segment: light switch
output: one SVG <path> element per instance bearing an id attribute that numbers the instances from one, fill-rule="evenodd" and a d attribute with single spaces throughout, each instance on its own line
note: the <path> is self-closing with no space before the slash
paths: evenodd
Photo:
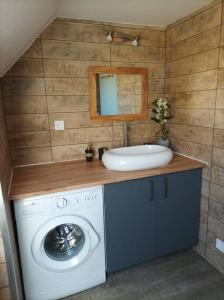
<path id="1" fill-rule="evenodd" d="M 57 120 L 59 121 L 54 121 L 55 129 L 56 130 L 64 130 L 64 120 Z"/>

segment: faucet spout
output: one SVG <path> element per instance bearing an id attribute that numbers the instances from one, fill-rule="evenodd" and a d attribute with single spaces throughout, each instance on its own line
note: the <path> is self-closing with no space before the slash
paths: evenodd
<path id="1" fill-rule="evenodd" d="M 125 122 L 123 124 L 123 132 L 124 142 L 124 146 L 127 147 L 128 145 L 128 124 L 129 123 Z"/>

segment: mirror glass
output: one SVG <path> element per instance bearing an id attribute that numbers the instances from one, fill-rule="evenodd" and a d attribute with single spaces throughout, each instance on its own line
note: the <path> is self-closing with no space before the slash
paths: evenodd
<path id="1" fill-rule="evenodd" d="M 89 69 L 90 91 L 90 115 L 92 120 L 101 121 L 110 121 L 117 120 L 122 121 L 146 119 L 147 117 L 147 106 L 148 84 L 148 69 L 144 68 L 124 67 L 109 67 L 101 66 L 103 67 L 91 66 Z"/>
<path id="2" fill-rule="evenodd" d="M 137 74 L 114 74 L 104 73 L 100 74 L 96 74 L 97 94 L 97 114 L 102 116 L 107 115 L 133 114 L 137 114 L 141 113 L 141 104 L 142 94 L 141 75 Z"/>

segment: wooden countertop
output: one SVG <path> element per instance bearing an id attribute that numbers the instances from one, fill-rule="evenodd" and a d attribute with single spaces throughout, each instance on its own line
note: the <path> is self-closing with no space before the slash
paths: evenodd
<path id="1" fill-rule="evenodd" d="M 152 176 L 160 175 L 205 167 L 207 164 L 179 155 L 175 154 L 171 163 L 164 167 L 149 169 L 138 171 L 131 171 L 127 172 L 113 171 L 107 169 L 103 166 L 102 162 L 97 159 L 88 163 L 84 160 L 80 161 L 72 161 L 31 166 L 14 168 L 13 177 L 9 200 L 17 200 L 29 197 L 52 193 L 62 191 L 110 183 Z"/>

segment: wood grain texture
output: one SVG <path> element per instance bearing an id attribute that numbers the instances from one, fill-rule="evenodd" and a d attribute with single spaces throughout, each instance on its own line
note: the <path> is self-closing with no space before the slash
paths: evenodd
<path id="1" fill-rule="evenodd" d="M 175 138 L 182 139 L 184 140 L 201 144 L 211 146 L 213 141 L 213 129 L 211 128 L 199 127 L 197 126 L 177 124 L 171 124 L 169 127 L 171 136 Z"/>
<path id="2" fill-rule="evenodd" d="M 218 109 L 216 110 L 215 119 L 215 128 L 219 128 L 224 129 L 224 109 Z"/>
<path id="3" fill-rule="evenodd" d="M 143 62 L 145 63 L 139 62 L 131 62 L 133 61 L 127 62 L 123 62 L 111 62 L 111 66 L 124 67 L 132 67 L 147 68 L 148 70 L 148 77 L 151 78 L 164 78 L 164 64 L 162 63 L 151 63 Z"/>
<path id="4" fill-rule="evenodd" d="M 12 132 L 31 131 L 36 131 L 47 130 L 49 129 L 48 118 L 47 114 L 24 114 L 19 115 L 8 115 L 7 118 L 7 124 L 8 132 Z"/>
<path id="5" fill-rule="evenodd" d="M 210 195 L 211 199 L 217 202 L 224 203 L 224 187 L 221 186 L 214 183 L 211 183 L 210 188 Z"/>
<path id="6" fill-rule="evenodd" d="M 218 74 L 218 88 L 224 88 L 224 68 L 220 68 Z"/>
<path id="7" fill-rule="evenodd" d="M 7 77 L 3 79 L 3 95 L 9 96 L 10 95 L 45 95 L 45 88 L 44 79 L 42 78 L 21 78 Z"/>
<path id="8" fill-rule="evenodd" d="M 26 165 L 39 164 L 52 162 L 52 155 L 51 148 L 49 147 L 40 147 L 38 148 L 33 148 L 27 149 L 29 148 L 23 149 L 11 149 L 11 157 L 13 165 L 16 166 Z"/>
<path id="9" fill-rule="evenodd" d="M 169 91 L 172 93 L 178 92 L 193 91 L 209 90 L 216 89 L 217 87 L 217 79 L 218 73 L 217 69 L 214 70 L 186 75 L 181 76 L 169 79 Z"/>
<path id="10" fill-rule="evenodd" d="M 0 299 L 9 300 L 14 300 L 11 298 L 10 289 L 9 287 L 3 287 L 5 288 L 1 288 L 0 291 Z"/>
<path id="11" fill-rule="evenodd" d="M 46 94 L 49 95 L 88 95 L 89 93 L 88 79 L 78 78 L 47 78 L 45 79 L 46 87 Z"/>
<path id="12" fill-rule="evenodd" d="M 83 161 L 48 164 L 39 166 L 33 166 L 21 168 L 15 168 L 12 186 L 10 194 L 10 200 L 17 200 L 27 197 L 71 189 L 97 185 L 145 177 L 159 175 L 198 168 L 202 168 L 206 165 L 204 163 L 181 156 L 175 155 L 174 159 L 169 165 L 164 167 L 139 171 L 125 172 L 117 172 L 106 169 L 98 159 L 90 163 Z"/>
<path id="13" fill-rule="evenodd" d="M 224 109 L 224 89 L 218 89 L 217 91 L 216 104 L 216 108 L 219 109 Z"/>
<path id="14" fill-rule="evenodd" d="M 50 146 L 50 135 L 49 131 L 35 131 L 37 132 L 31 131 L 33 132 L 17 132 L 9 133 L 8 136 L 9 142 L 12 150 L 13 149 L 20 149 L 24 148 L 24 145 L 26 145 L 26 148 L 30 148 L 37 147 L 41 146 L 44 147 Z"/>
<path id="15" fill-rule="evenodd" d="M 192 109 L 186 108 L 188 109 L 174 109 L 172 110 L 172 114 L 174 117 L 169 121 L 172 123 L 188 124 L 191 125 L 207 127 L 214 127 L 215 110 L 201 109 Z"/>
<path id="16" fill-rule="evenodd" d="M 222 148 L 213 148 L 213 154 L 212 161 L 213 165 L 218 166 L 224 168 L 224 149 Z"/>
<path id="17" fill-rule="evenodd" d="M 52 146 L 61 145 L 81 144 L 84 143 L 90 144 L 94 142 L 101 142 L 112 141 L 112 128 L 113 127 L 109 126 L 108 127 L 88 128 L 69 129 L 62 131 L 54 131 L 54 129 L 51 133 L 51 140 Z"/>
<path id="18" fill-rule="evenodd" d="M 214 166 L 212 168 L 212 173 L 211 180 L 212 182 L 222 186 L 224 186 L 224 169 L 220 167 Z"/>
<path id="19" fill-rule="evenodd" d="M 214 132 L 214 146 L 217 147 L 224 148 L 224 130 L 222 129 L 215 129 Z"/>
<path id="20" fill-rule="evenodd" d="M 6 74 L 5 76 L 10 77 L 44 77 L 43 59 L 34 59 L 26 58 L 22 58 L 16 62 L 10 69 Z"/>
<path id="21" fill-rule="evenodd" d="M 144 47 L 138 46 L 140 47 L 130 47 L 122 45 L 111 45 L 111 61 L 119 61 L 130 62 L 128 61 L 137 62 L 144 62 L 148 63 L 149 61 L 153 63 L 164 63 L 165 59 L 165 52 L 164 48 Z"/>
<path id="22" fill-rule="evenodd" d="M 206 31 L 198 35 L 192 37 L 188 39 L 182 41 L 172 46 L 170 50 L 171 50 L 170 56 L 172 61 L 185 57 L 213 49 L 217 48 L 219 47 L 220 35 L 220 27 L 215 27 L 208 31 Z"/>
<path id="23" fill-rule="evenodd" d="M 208 163 L 211 163 L 212 153 L 212 147 L 210 146 L 205 145 L 191 142 L 187 140 L 172 138 L 172 147 L 176 152 L 181 153 L 194 158 L 199 159 Z"/>
<path id="24" fill-rule="evenodd" d="M 216 94 L 216 90 L 206 90 L 204 91 L 184 92 L 170 93 L 170 97 L 172 100 L 172 107 L 177 108 L 188 108 L 195 109 L 193 108 L 200 109 L 210 109 L 215 108 Z"/>
<path id="25" fill-rule="evenodd" d="M 71 77 L 84 78 L 88 78 L 88 70 L 89 66 L 98 66 L 99 62 L 97 61 L 86 61 L 68 60 L 48 59 L 44 59 L 44 65 L 45 77 Z M 102 65 L 109 66 L 109 62 L 100 62 L 101 66 Z"/>
<path id="26" fill-rule="evenodd" d="M 6 123 L 3 108 L 3 101 L 1 87 L 1 78 L 0 81 L 0 154 L 1 152 L 0 159 L 0 180 L 2 183 L 3 188 L 7 195 L 8 193 L 11 175 L 12 168 L 11 165 L 10 155 L 7 137 Z"/>
<path id="27" fill-rule="evenodd" d="M 41 34 L 41 38 L 43 39 L 52 40 L 58 40 L 71 41 L 80 42 L 97 43 L 101 43 L 106 44 L 105 33 L 109 30 L 109 26 L 107 25 L 97 25 L 93 26 L 90 22 L 90 24 L 82 22 L 74 22 L 70 21 L 56 20 L 48 26 L 48 28 Z"/>
<path id="28" fill-rule="evenodd" d="M 25 53 L 24 53 L 23 57 L 26 58 L 42 58 L 42 49 L 41 40 L 39 37 L 38 40 L 37 38 Z"/>
<path id="29" fill-rule="evenodd" d="M 78 112 L 89 111 L 89 96 L 84 96 L 80 95 L 78 96 L 74 95 L 66 96 L 68 95 L 64 96 L 47 96 L 48 108 L 49 113 L 65 112 L 69 113 L 74 112 Z"/>
<path id="30" fill-rule="evenodd" d="M 35 114 L 42 113 L 47 113 L 47 109 L 46 96 L 5 96 L 4 98 L 4 102 L 6 114 L 26 114 L 31 113 Z"/>
<path id="31" fill-rule="evenodd" d="M 98 61 L 109 61 L 110 59 L 110 46 L 107 44 L 84 43 L 76 42 L 69 42 L 50 40 L 42 40 L 43 53 L 43 57 L 46 58 L 67 59 L 78 60 L 84 60 L 91 61 L 89 60 Z"/>
<path id="32" fill-rule="evenodd" d="M 189 19 L 181 23 L 172 29 L 172 35 L 171 39 L 172 43 L 175 43 L 188 38 L 201 32 L 205 31 L 209 29 L 217 26 L 221 24 L 222 6 L 222 4 L 219 4 Z"/>
<path id="33" fill-rule="evenodd" d="M 218 55 L 219 49 L 217 48 L 215 49 L 187 57 L 179 60 L 174 61 L 169 64 L 168 65 L 167 76 L 170 77 L 175 77 L 188 74 L 194 73 L 201 72 L 214 69 L 218 67 Z"/>

